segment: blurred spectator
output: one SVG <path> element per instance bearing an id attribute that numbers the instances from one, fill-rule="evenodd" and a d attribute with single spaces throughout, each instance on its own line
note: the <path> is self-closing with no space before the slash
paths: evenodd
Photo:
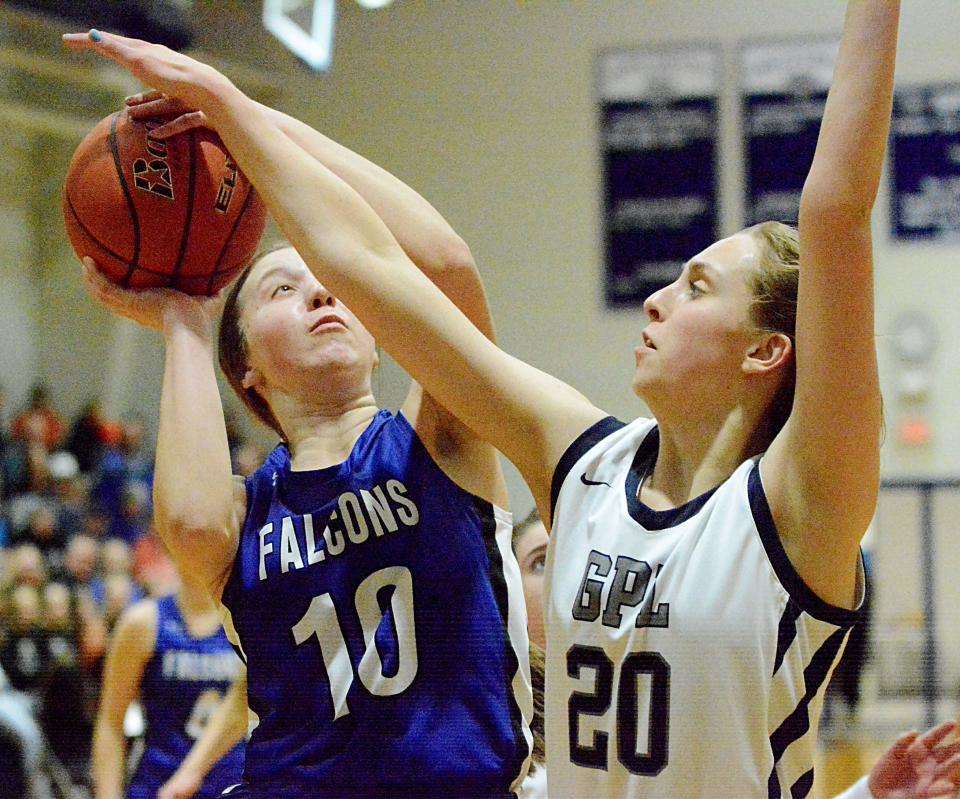
<path id="1" fill-rule="evenodd" d="M 15 418 L 11 427 L 12 438 L 22 441 L 40 443 L 49 451 L 53 451 L 59 445 L 64 433 L 64 426 L 59 416 L 52 406 L 47 389 L 43 384 L 37 384 L 31 389 L 29 403 Z"/>
<path id="2" fill-rule="evenodd" d="M 39 727 L 34 717 L 29 698 L 11 687 L 5 673 L 0 668 L 0 774 L 3 797 L 39 796 L 38 791 L 33 790 L 42 759 L 42 739 Z"/>
<path id="3" fill-rule="evenodd" d="M 79 469 L 82 473 L 89 473 L 96 469 L 109 434 L 109 424 L 103 414 L 100 400 L 95 398 L 88 401 L 83 407 L 73 423 L 65 447 L 77 460 Z"/>
<path id="4" fill-rule="evenodd" d="M 32 544 L 39 549 L 47 566 L 48 572 L 58 575 L 63 573 L 66 544 L 65 538 L 59 527 L 55 512 L 48 505 L 41 505 L 31 514 L 27 530 L 20 538 L 23 542 Z"/>
<path id="5" fill-rule="evenodd" d="M 107 590 L 107 585 L 111 578 L 117 576 L 122 577 L 123 581 L 115 581 L 115 590 L 119 592 L 124 585 L 129 585 L 129 598 L 125 604 L 131 604 L 142 599 L 144 595 L 141 586 L 132 580 L 132 551 L 126 542 L 120 539 L 111 538 L 103 543 L 101 550 L 102 579 L 95 581 L 93 591 L 93 598 L 100 610 L 106 613 L 108 603 Z M 108 618 L 114 615 L 108 613 Z"/>
<path id="6" fill-rule="evenodd" d="M 39 589 L 45 584 L 47 577 L 46 565 L 39 548 L 31 544 L 22 544 L 13 548 L 6 559 L 6 576 L 4 584 L 5 589 L 12 589 L 20 585 L 27 585 Z"/>
<path id="7" fill-rule="evenodd" d="M 102 608 L 102 614 L 108 630 L 112 630 L 116 622 L 125 609 L 134 601 L 135 589 L 132 578 L 125 574 L 117 573 L 108 575 L 104 579 L 104 594 Z"/>
<path id="8" fill-rule="evenodd" d="M 21 492 L 10 497 L 7 506 L 7 516 L 10 528 L 9 534 L 11 542 L 28 536 L 32 517 L 38 509 L 45 508 L 55 514 L 57 531 L 63 536 L 75 532 L 80 523 L 86 500 L 79 486 L 72 483 L 78 473 L 75 459 L 69 453 L 58 451 L 42 457 L 39 461 L 32 456 L 30 460 L 28 485 L 24 486 Z"/>
<path id="9" fill-rule="evenodd" d="M 132 543 L 142 534 L 151 513 L 152 470 L 153 456 L 145 448 L 145 427 L 140 417 L 133 416 L 123 420 L 117 440 L 110 440 L 103 451 L 99 466 L 94 476 L 91 498 L 109 517 L 108 535 L 122 538 Z"/>
<path id="10" fill-rule="evenodd" d="M 41 626 L 41 594 L 35 586 L 22 584 L 13 588 L 8 598 L 0 643 L 0 664 L 15 689 L 34 695 L 39 691 L 47 663 L 45 635 Z"/>
<path id="11" fill-rule="evenodd" d="M 111 521 L 109 514 L 104 510 L 95 504 L 91 504 L 87 509 L 83 519 L 82 534 L 87 535 L 98 541 L 103 541 L 108 537 Z"/>
<path id="12" fill-rule="evenodd" d="M 79 643 L 81 630 L 72 595 L 67 586 L 61 583 L 49 583 L 44 590 L 46 649 L 46 671 L 40 697 L 39 718 L 48 743 L 56 756 L 67 769 L 74 782 L 85 782 L 90 753 L 90 739 L 95 711 L 94 681 L 100 674 L 86 676 L 82 670 Z"/>
<path id="13" fill-rule="evenodd" d="M 87 499 L 84 481 L 81 475 L 77 460 L 71 453 L 61 450 L 51 454 L 48 459 L 48 469 L 50 477 L 50 494 L 56 509 L 59 526 L 66 538 L 80 532 L 83 524 L 83 517 L 86 511 Z"/>
<path id="14" fill-rule="evenodd" d="M 104 542 L 101 552 L 102 566 L 105 575 L 118 574 L 131 575 L 132 563 L 132 552 L 130 546 L 123 540 L 112 538 Z"/>
<path id="15" fill-rule="evenodd" d="M 147 530 L 151 521 L 152 509 L 148 488 L 141 482 L 127 481 L 122 491 L 119 514 L 112 519 L 108 533 L 109 537 L 119 539 L 133 545 Z"/>
<path id="16" fill-rule="evenodd" d="M 100 543 L 95 539 L 87 535 L 81 534 L 72 537 L 68 543 L 64 560 L 64 577 L 75 596 L 87 590 L 92 596 L 94 583 L 98 580 L 98 568 L 100 556 Z"/>

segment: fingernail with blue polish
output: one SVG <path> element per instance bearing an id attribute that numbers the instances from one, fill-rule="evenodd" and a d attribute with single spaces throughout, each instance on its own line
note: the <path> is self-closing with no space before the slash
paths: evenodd
<path id="1" fill-rule="evenodd" d="M 102 40 L 102 36 L 98 30 L 91 28 L 88 34 L 89 39 L 95 42 L 99 42 Z"/>

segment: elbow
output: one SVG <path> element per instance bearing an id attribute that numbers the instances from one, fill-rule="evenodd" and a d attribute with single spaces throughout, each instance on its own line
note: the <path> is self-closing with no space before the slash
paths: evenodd
<path id="1" fill-rule="evenodd" d="M 801 196 L 798 220 L 801 229 L 815 225 L 826 225 L 835 228 L 839 226 L 850 227 L 869 223 L 875 202 L 877 191 L 864 186 L 864 182 L 855 178 L 844 179 L 841 174 L 828 180 L 808 180 L 803 189 Z"/>
<path id="2" fill-rule="evenodd" d="M 418 266 L 435 281 L 444 277 L 468 274 L 477 274 L 478 270 L 470 248 L 464 240 L 454 232 L 451 231 L 443 235 L 438 236 L 426 258 Z"/>
<path id="3" fill-rule="evenodd" d="M 187 513 L 172 514 L 167 510 L 156 508 L 154 520 L 157 531 L 161 538 L 171 549 L 180 550 L 189 545 L 224 536 L 231 525 L 225 516 L 216 516 L 208 513 L 204 515 L 194 515 Z"/>

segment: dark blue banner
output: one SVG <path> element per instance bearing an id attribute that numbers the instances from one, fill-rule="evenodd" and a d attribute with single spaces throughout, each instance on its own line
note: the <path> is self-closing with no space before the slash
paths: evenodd
<path id="1" fill-rule="evenodd" d="M 957 241 L 960 237 L 960 85 L 904 88 L 895 93 L 890 153 L 892 164 L 891 216 L 892 234 L 896 239 L 913 240 Z"/>
<path id="2" fill-rule="evenodd" d="M 675 280 L 684 262 L 714 241 L 718 234 L 716 171 L 718 124 L 718 56 L 714 50 L 613 52 L 602 56 L 600 81 L 605 257 L 606 268 L 605 295 L 609 306 L 640 305 L 654 291 Z"/>
<path id="3" fill-rule="evenodd" d="M 808 95 L 753 94 L 743 97 L 746 198 L 745 216 L 747 225 L 772 220 L 793 224 L 797 222 L 801 192 L 815 152 L 826 96 L 826 92 Z"/>
<path id="4" fill-rule="evenodd" d="M 744 148 L 745 202 L 745 220 L 748 225 L 770 220 L 796 224 L 801 191 L 813 159 L 838 45 L 834 40 L 797 40 L 751 43 L 744 46 L 741 56 L 741 102 Z"/>

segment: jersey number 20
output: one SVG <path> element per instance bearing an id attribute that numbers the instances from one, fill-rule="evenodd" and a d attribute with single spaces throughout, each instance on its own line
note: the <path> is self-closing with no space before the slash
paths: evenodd
<path id="1" fill-rule="evenodd" d="M 409 687 L 417 673 L 418 665 L 414 619 L 412 576 L 407 567 L 395 566 L 378 570 L 363 580 L 355 591 L 355 604 L 362 629 L 365 649 L 355 674 L 370 694 L 378 696 L 393 696 L 401 693 Z M 296 644 L 300 645 L 313 636 L 317 638 L 328 677 L 335 720 L 349 714 L 347 695 L 355 676 L 335 606 L 329 592 L 313 597 L 305 614 L 292 629 Z M 385 676 L 384 666 L 377 648 L 375 637 L 384 615 L 378 600 L 378 593 L 387 586 L 394 589 L 390 598 L 390 608 L 396 634 L 398 667 L 392 676 Z"/>
<path id="2" fill-rule="evenodd" d="M 668 761 L 668 738 L 670 666 L 658 652 L 636 652 L 627 656 L 620 665 L 619 684 L 616 691 L 616 712 L 615 719 L 617 759 L 632 774 L 654 776 L 664 769 Z M 608 770 L 608 733 L 594 730 L 590 746 L 580 742 L 580 716 L 602 716 L 609 710 L 614 697 L 614 664 L 602 648 L 575 644 L 567 652 L 567 675 L 578 680 L 585 668 L 594 672 L 594 689 L 590 692 L 573 692 L 568 703 L 568 724 L 571 761 L 579 766 Z M 642 676 L 649 678 L 649 710 L 647 751 L 638 753 L 638 683 Z"/>

